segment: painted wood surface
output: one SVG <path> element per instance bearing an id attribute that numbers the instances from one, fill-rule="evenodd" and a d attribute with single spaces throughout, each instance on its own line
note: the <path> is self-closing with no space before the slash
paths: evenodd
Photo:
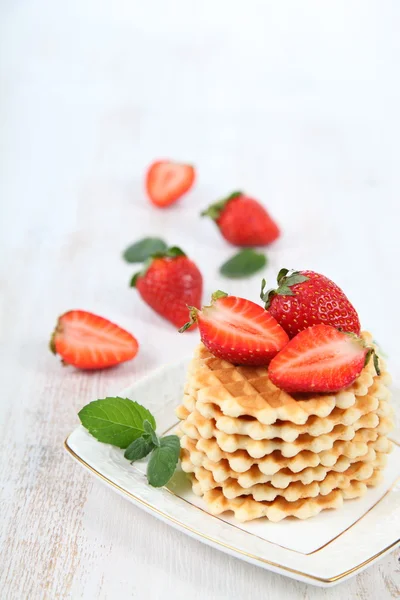
<path id="1" fill-rule="evenodd" d="M 386 350 L 395 383 L 400 384 L 399 274 L 399 85 L 398 81 L 400 9 L 396 2 L 256 2 L 123 1 L 4 0 L 0 8 L 0 335 L 1 427 L 0 594 L 3 599 L 113 598 L 238 599 L 383 599 L 400 597 L 399 552 L 394 552 L 366 572 L 327 592 L 268 573 L 199 544 L 147 515 L 89 477 L 63 452 L 63 440 L 77 423 L 77 411 L 90 400 L 116 393 L 155 367 L 190 353 L 196 342 L 196 334 L 181 336 L 139 300 L 127 284 L 134 269 L 119 258 L 126 245 L 146 234 L 161 234 L 172 244 L 180 244 L 197 261 L 205 276 L 205 298 L 217 288 L 258 299 L 259 276 L 246 281 L 228 281 L 218 276 L 218 266 L 233 253 L 210 222 L 197 218 L 201 207 L 240 187 L 262 199 L 281 224 L 284 236 L 269 252 L 267 279 L 271 281 L 280 267 L 310 268 L 328 274 L 343 287 L 359 310 L 362 321 Z M 83 374 L 62 366 L 47 350 L 47 341 L 58 314 L 73 307 L 96 311 L 134 332 L 142 346 L 136 361 L 106 372 Z M 147 204 L 142 185 L 144 168 L 152 159 L 165 156 L 186 160 L 198 165 L 198 186 L 184 201 L 167 211 L 158 211 Z"/>

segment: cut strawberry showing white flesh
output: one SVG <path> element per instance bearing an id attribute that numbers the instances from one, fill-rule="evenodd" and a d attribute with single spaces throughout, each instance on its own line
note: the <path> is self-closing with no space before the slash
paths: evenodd
<path id="1" fill-rule="evenodd" d="M 233 296 L 229 296 L 223 292 L 217 292 L 213 295 L 211 306 L 204 306 L 201 310 L 190 308 L 191 321 L 179 331 L 183 331 L 195 322 L 198 323 L 201 339 L 203 343 L 212 354 L 233 364 L 262 366 L 267 364 L 289 341 L 288 335 L 272 316 L 260 306 L 248 300 Z"/>
<path id="2" fill-rule="evenodd" d="M 135 337 L 123 329 L 106 319 L 83 310 L 72 310 L 60 316 L 50 342 L 50 348 L 53 353 L 60 355 L 64 365 L 72 365 L 80 369 L 90 370 L 106 368 L 133 359 L 138 351 L 138 343 Z"/>
<path id="3" fill-rule="evenodd" d="M 271 381 L 280 388 L 290 393 L 301 392 L 313 392 L 324 393 L 340 391 L 353 383 L 361 373 L 373 350 L 365 346 L 364 341 L 353 334 L 347 334 L 339 331 L 333 327 L 321 324 L 304 330 L 297 334 L 271 362 L 268 370 Z M 377 373 L 379 369 L 376 355 L 374 353 L 374 362 Z"/>

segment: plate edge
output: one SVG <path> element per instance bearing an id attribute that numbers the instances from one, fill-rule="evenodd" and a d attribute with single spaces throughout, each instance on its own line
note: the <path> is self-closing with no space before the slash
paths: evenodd
<path id="1" fill-rule="evenodd" d="M 150 504 L 126 490 L 98 471 L 83 459 L 69 446 L 68 442 L 70 435 L 64 441 L 64 449 L 78 462 L 106 483 L 137 503 L 147 508 L 149 512 L 152 512 L 175 524 L 198 537 L 205 539 L 217 546 L 227 549 L 234 553 L 244 556 L 260 563 L 269 565 L 287 572 L 304 577 L 323 584 L 327 587 L 331 587 L 347 577 L 354 574 L 361 569 L 365 567 L 371 562 L 389 552 L 400 544 L 400 538 L 382 550 L 351 569 L 330 578 L 323 578 L 288 567 L 251 554 L 222 542 L 202 533 L 183 523 L 177 519 L 154 507 Z"/>

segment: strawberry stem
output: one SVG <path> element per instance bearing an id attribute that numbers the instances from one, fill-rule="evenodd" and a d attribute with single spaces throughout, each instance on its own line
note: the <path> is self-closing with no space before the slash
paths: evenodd
<path id="1" fill-rule="evenodd" d="M 290 288 L 295 285 L 307 281 L 309 278 L 296 271 L 290 271 L 283 267 L 279 272 L 277 278 L 278 287 L 275 289 L 271 289 L 264 293 L 266 283 L 263 278 L 260 297 L 265 303 L 265 310 L 270 307 L 272 299 L 275 295 L 290 296 L 296 295 Z"/>
<path id="2" fill-rule="evenodd" d="M 188 306 L 190 316 L 190 320 L 178 330 L 181 334 L 197 322 L 198 318 L 199 309 L 195 308 L 197 307 Z M 203 307 L 203 309 L 211 308 L 211 307 L 215 301 L 221 298 L 228 296 L 228 294 L 220 290 L 218 290 L 212 294 L 211 299 L 211 305 Z"/>
<path id="3" fill-rule="evenodd" d="M 377 354 L 374 349 L 373 354 L 373 358 L 375 370 L 378 376 L 382 375 L 381 374 L 381 372 L 379 362 L 379 358 Z"/>
<path id="4" fill-rule="evenodd" d="M 221 298 L 228 296 L 228 294 L 220 290 L 218 290 L 212 294 L 211 298 L 212 302 L 213 302 L 218 299 Z"/>
<path id="5" fill-rule="evenodd" d="M 189 312 L 190 320 L 180 328 L 178 330 L 179 334 L 184 332 L 197 322 L 197 318 L 198 310 L 196 307 L 188 306 Z"/>
<path id="6" fill-rule="evenodd" d="M 49 344 L 49 348 L 52 353 L 56 355 L 57 354 L 56 349 L 55 342 L 55 338 L 57 331 L 57 327 L 53 332 L 50 339 Z"/>
<path id="7" fill-rule="evenodd" d="M 132 276 L 132 277 L 130 281 L 130 287 L 136 287 L 136 285 L 138 278 L 144 273 L 141 271 L 136 273 Z"/>
<path id="8" fill-rule="evenodd" d="M 239 191 L 235 191 L 225 198 L 212 204 L 206 209 L 199 214 L 202 216 L 208 216 L 214 220 L 218 220 L 223 210 L 229 201 L 233 199 L 243 195 L 243 192 Z"/>
<path id="9" fill-rule="evenodd" d="M 58 333 L 62 333 L 63 329 L 63 328 L 62 324 L 60 320 L 63 315 L 61 315 L 58 319 L 56 326 L 54 330 L 51 335 L 51 337 L 49 343 L 49 348 L 51 352 L 55 355 L 57 355 L 57 353 L 55 341 L 56 336 Z"/>
<path id="10" fill-rule="evenodd" d="M 164 252 L 160 252 L 152 255 L 152 258 L 175 258 L 181 256 L 186 256 L 186 255 L 182 250 L 182 249 L 176 246 L 174 246 L 169 248 Z"/>
<path id="11" fill-rule="evenodd" d="M 366 366 L 369 362 L 371 358 L 372 355 L 373 359 L 373 362 L 376 373 L 379 377 L 381 375 L 381 371 L 379 361 L 379 357 L 376 352 L 376 350 L 372 347 L 368 347 L 367 345 L 367 352 L 365 357 L 365 361 L 364 365 Z M 362 339 L 355 335 L 356 334 L 346 333 L 346 335 L 349 335 L 362 342 L 365 347 L 365 344 Z"/>
<path id="12" fill-rule="evenodd" d="M 138 278 L 144 276 L 151 265 L 154 259 L 165 258 L 170 258 L 172 259 L 184 256 L 185 258 L 186 254 L 182 250 L 182 249 L 176 246 L 173 246 L 164 251 L 155 253 L 150 256 L 143 264 L 142 270 L 138 272 L 133 275 L 130 281 L 130 287 L 136 287 L 137 282 Z"/>

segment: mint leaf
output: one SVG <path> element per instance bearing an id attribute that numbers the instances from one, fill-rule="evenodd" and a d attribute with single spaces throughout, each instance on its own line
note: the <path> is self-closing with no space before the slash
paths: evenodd
<path id="1" fill-rule="evenodd" d="M 179 458 L 180 450 L 180 443 L 179 438 L 175 435 L 171 435 L 160 438 L 160 446 L 153 450 L 147 468 L 147 476 L 149 484 L 155 487 L 162 487 L 170 480 L 175 470 Z"/>
<path id="2" fill-rule="evenodd" d="M 151 424 L 148 420 L 145 420 L 144 423 L 145 436 L 149 438 L 154 446 L 160 446 L 160 441 L 154 429 Z"/>
<path id="3" fill-rule="evenodd" d="M 99 441 L 113 445 L 122 448 L 126 448 L 136 439 L 142 436 L 144 432 L 144 421 L 148 420 L 152 427 L 156 429 L 156 423 L 154 418 L 148 410 L 136 402 L 126 398 L 114 397 L 107 397 L 107 398 L 94 401 L 85 406 L 78 414 L 83 426 Z"/>
<path id="4" fill-rule="evenodd" d="M 151 451 L 155 447 L 151 440 L 147 439 L 143 436 L 143 437 L 138 438 L 131 443 L 125 451 L 124 457 L 132 462 L 138 460 L 147 456 Z"/>
<path id="5" fill-rule="evenodd" d="M 259 253 L 250 248 L 246 248 L 235 255 L 220 267 L 220 273 L 226 277 L 233 278 L 238 278 L 249 277 L 264 267 L 267 263 L 266 257 L 263 253 Z"/>
<path id="6" fill-rule="evenodd" d="M 143 262 L 153 255 L 158 253 L 162 253 L 166 251 L 168 247 L 166 243 L 160 238 L 147 237 L 131 245 L 123 252 L 123 257 L 127 263 L 138 263 Z"/>

